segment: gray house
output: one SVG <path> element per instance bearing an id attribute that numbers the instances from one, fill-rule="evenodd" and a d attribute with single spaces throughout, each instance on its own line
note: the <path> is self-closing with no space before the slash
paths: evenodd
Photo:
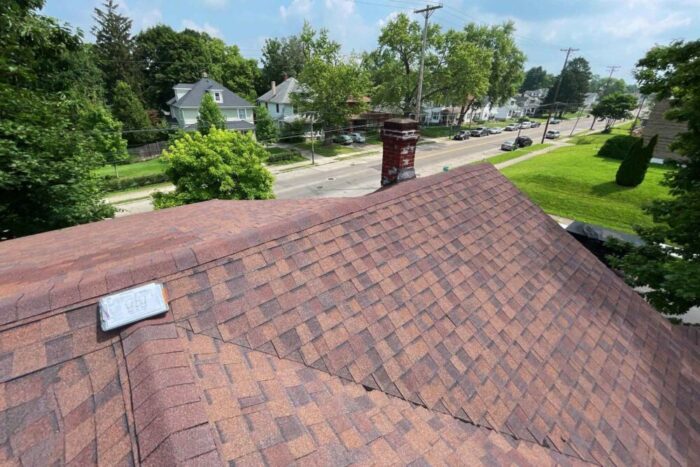
<path id="1" fill-rule="evenodd" d="M 291 77 L 286 79 L 278 85 L 273 81 L 269 91 L 257 98 L 258 104 L 266 107 L 272 119 L 280 122 L 289 122 L 298 118 L 294 107 L 291 100 L 291 95 L 296 92 L 300 92 L 300 86 L 298 82 L 295 78 Z"/>
<path id="2" fill-rule="evenodd" d="M 186 129 L 196 129 L 200 103 L 205 93 L 210 93 L 222 112 L 226 119 L 226 128 L 232 130 L 245 131 L 254 130 L 254 105 L 239 96 L 214 80 L 206 77 L 195 83 L 179 83 L 173 87 L 175 96 L 167 102 L 170 108 L 170 115 L 179 127 Z"/>

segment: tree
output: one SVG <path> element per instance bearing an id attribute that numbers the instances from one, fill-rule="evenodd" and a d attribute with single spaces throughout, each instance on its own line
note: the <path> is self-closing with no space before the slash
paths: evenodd
<path id="1" fill-rule="evenodd" d="M 525 60 L 525 55 L 517 46 L 514 36 L 515 26 L 511 20 L 500 25 L 487 26 L 471 23 L 466 26 L 464 30 L 467 36 L 467 40 L 492 52 L 493 56 L 491 63 L 489 81 L 489 87 L 487 94 L 489 105 L 502 105 L 515 94 L 523 80 L 523 67 Z"/>
<path id="2" fill-rule="evenodd" d="M 606 124 L 605 131 L 609 131 L 615 120 L 632 117 L 630 111 L 636 107 L 637 101 L 635 97 L 629 94 L 621 93 L 613 93 L 605 96 L 592 108 L 591 113 L 596 119 L 601 118 L 606 118 Z"/>
<path id="3" fill-rule="evenodd" d="M 373 104 L 398 109 L 405 115 L 415 111 L 417 92 L 418 73 L 422 43 L 422 28 L 419 22 L 411 20 L 405 13 L 401 13 L 382 28 L 378 39 L 379 48 L 363 56 L 363 66 L 372 78 L 374 84 L 371 96 Z M 432 23 L 427 30 L 427 45 L 425 63 L 423 98 L 427 101 L 436 95 L 442 98 L 441 93 L 444 89 L 440 88 L 432 78 L 438 63 L 434 48 L 441 40 L 440 26 Z"/>
<path id="4" fill-rule="evenodd" d="M 103 124 L 111 126 L 105 110 L 91 99 L 91 91 L 85 94 L 80 83 L 67 78 L 81 75 L 83 71 L 76 68 L 85 64 L 84 50 L 80 37 L 50 18 L 40 15 L 36 11 L 44 5 L 41 1 L 8 0 L 0 10 L 0 138 L 0 230 L 4 238 L 11 238 L 96 220 L 113 215 L 115 209 L 103 202 L 99 182 L 92 171 L 104 163 L 103 151 L 111 145 L 118 144 L 119 132 L 105 131 Z"/>
<path id="5" fill-rule="evenodd" d="M 148 115 L 141 102 L 131 88 L 128 83 L 122 81 L 118 81 L 113 94 L 112 113 L 123 125 L 124 130 L 126 130 L 125 137 L 130 144 L 142 144 L 153 141 L 157 135 L 149 131 L 154 129 Z"/>
<path id="6" fill-rule="evenodd" d="M 203 135 L 198 132 L 189 133 L 176 140 L 169 148 L 163 152 L 163 157 L 168 166 L 166 172 L 177 189 L 171 193 L 157 193 L 154 197 L 154 204 L 157 209 L 215 199 L 274 199 L 273 186 L 274 176 L 262 165 L 267 156 L 265 149 L 249 134 L 212 128 L 208 135 Z"/>
<path id="7" fill-rule="evenodd" d="M 266 40 L 261 52 L 261 61 L 262 65 L 261 76 L 261 82 L 258 91 L 261 94 L 268 90 L 272 81 L 281 82 L 285 76 L 292 77 L 297 77 L 301 72 L 306 61 L 306 55 L 304 51 L 304 44 L 299 35 L 296 35 L 284 38 L 270 38 Z"/>
<path id="8" fill-rule="evenodd" d="M 213 128 L 224 129 L 227 121 L 210 93 L 205 93 L 201 100 L 199 111 L 197 118 L 197 128 L 200 133 L 206 136 Z"/>
<path id="9" fill-rule="evenodd" d="M 554 76 L 549 74 L 540 66 L 529 68 L 525 75 L 524 79 L 519 89 L 521 93 L 526 91 L 547 88 L 551 87 L 554 83 Z"/>
<path id="10" fill-rule="evenodd" d="M 628 86 L 623 79 L 607 77 L 602 77 L 599 75 L 592 75 L 589 87 L 589 92 L 593 92 L 598 93 L 600 99 L 601 98 L 612 93 L 628 93 L 627 87 Z"/>
<path id="11" fill-rule="evenodd" d="M 675 315 L 684 314 L 691 306 L 700 306 L 700 211 L 700 41 L 689 42 L 677 41 L 667 46 L 655 46 L 638 62 L 635 74 L 644 95 L 656 94 L 659 99 L 671 98 L 671 108 L 665 116 L 671 120 L 688 124 L 688 130 L 678 135 L 672 146 L 686 161 L 668 174 L 665 183 L 670 189 L 671 199 L 656 200 L 647 210 L 653 217 L 655 224 L 652 228 L 638 229 L 638 233 L 646 244 L 640 247 L 614 245 L 617 249 L 615 257 L 611 258 L 613 266 L 622 270 L 628 283 L 633 286 L 645 286 L 649 288 L 641 294 L 659 311 Z"/>
<path id="12" fill-rule="evenodd" d="M 275 142 L 279 134 L 279 130 L 277 124 L 272 119 L 264 106 L 257 106 L 255 114 L 255 120 L 256 136 L 259 141 L 265 144 Z"/>
<path id="13" fill-rule="evenodd" d="M 80 109 L 79 125 L 79 129 L 85 132 L 93 133 L 94 149 L 97 153 L 102 155 L 104 164 L 108 164 L 113 166 L 117 175 L 117 165 L 125 163 L 129 161 L 130 157 L 127 151 L 127 141 L 121 137 L 122 131 L 122 123 L 114 119 L 106 109 L 99 104 Z"/>
<path id="14" fill-rule="evenodd" d="M 577 57 L 568 62 L 562 73 L 556 78 L 555 83 L 550 89 L 543 103 L 550 108 L 561 117 L 564 112 L 569 111 L 574 111 L 582 107 L 585 99 L 585 95 L 588 91 L 590 82 L 592 75 L 588 61 L 582 57 Z M 558 102 L 554 103 L 554 95 L 556 87 L 556 82 L 561 80 L 559 94 L 557 100 Z"/>
<path id="15" fill-rule="evenodd" d="M 105 83 L 110 100 L 115 89 L 117 82 L 122 81 L 133 83 L 134 79 L 134 65 L 132 55 L 131 19 L 118 13 L 119 5 L 112 0 L 104 0 L 103 9 L 94 8 L 94 18 L 96 25 L 91 29 L 95 37 L 95 55 Z"/>
<path id="16" fill-rule="evenodd" d="M 204 73 L 244 97 L 251 99 L 256 96 L 256 85 L 259 81 L 259 71 L 255 61 L 241 57 L 239 47 L 226 45 L 222 40 L 212 37 L 207 34 L 187 29 L 178 33 L 166 25 L 158 25 L 139 33 L 134 39 L 134 57 L 139 67 L 138 73 L 142 78 L 142 90 L 146 108 L 161 109 L 166 107 L 166 102 L 173 97 L 172 87 L 179 82 L 195 82 L 202 78 Z"/>
<path id="17" fill-rule="evenodd" d="M 475 97 L 485 95 L 489 88 L 489 78 L 491 74 L 492 51 L 479 46 L 468 40 L 466 33 L 450 30 L 445 34 L 438 54 L 444 58 L 444 69 L 439 78 L 444 81 L 445 95 L 448 101 L 460 105 L 460 111 L 458 125 L 462 125 L 466 113 L 473 103 Z"/>
<path id="18" fill-rule="evenodd" d="M 616 174 L 616 183 L 621 186 L 631 187 L 635 187 L 641 184 L 645 177 L 649 163 L 653 155 L 653 151 L 658 139 L 656 134 L 645 147 L 643 141 L 640 137 L 631 147 L 628 154 L 620 165 Z"/>

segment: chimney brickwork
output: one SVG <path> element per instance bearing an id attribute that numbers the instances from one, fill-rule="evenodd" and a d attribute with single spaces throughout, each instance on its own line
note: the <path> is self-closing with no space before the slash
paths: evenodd
<path id="1" fill-rule="evenodd" d="M 415 178 L 415 171 L 414 167 L 416 144 L 419 137 L 418 126 L 418 122 L 411 119 L 398 118 L 385 121 L 382 133 L 383 151 L 381 185 L 386 186 L 406 180 Z"/>

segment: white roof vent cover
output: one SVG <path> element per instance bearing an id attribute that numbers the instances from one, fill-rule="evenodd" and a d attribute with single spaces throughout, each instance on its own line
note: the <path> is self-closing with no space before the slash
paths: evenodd
<path id="1" fill-rule="evenodd" d="M 151 283 L 101 298 L 99 302 L 101 329 L 107 331 L 166 312 L 168 308 L 166 292 L 161 283 Z"/>

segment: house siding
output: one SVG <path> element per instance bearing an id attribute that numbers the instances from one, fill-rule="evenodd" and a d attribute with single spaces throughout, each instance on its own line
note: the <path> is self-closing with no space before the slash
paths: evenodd
<path id="1" fill-rule="evenodd" d="M 654 156 L 663 159 L 683 160 L 683 157 L 671 151 L 670 145 L 679 133 L 687 131 L 687 125 L 665 119 L 664 115 L 670 108 L 670 103 L 667 98 L 656 104 L 651 112 L 648 120 L 642 131 L 642 136 L 646 142 L 655 135 L 659 136 L 658 142 L 654 151 Z"/>

